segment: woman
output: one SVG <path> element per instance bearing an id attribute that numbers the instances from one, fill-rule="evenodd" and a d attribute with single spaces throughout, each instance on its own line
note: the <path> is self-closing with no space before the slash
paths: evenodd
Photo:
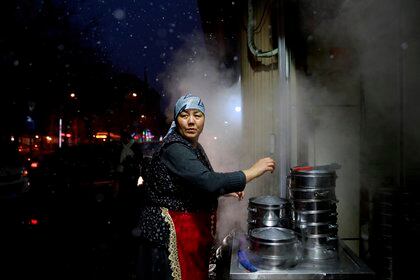
<path id="1" fill-rule="evenodd" d="M 234 193 L 241 199 L 246 184 L 268 171 L 273 172 L 275 168 L 275 162 L 270 158 L 262 158 L 247 170 L 224 173 L 214 172 L 204 150 L 198 142 L 199 137 L 204 127 L 205 119 L 205 106 L 199 97 L 188 94 L 178 99 L 174 109 L 174 120 L 160 147 L 155 153 L 144 173 L 146 205 L 141 213 L 140 226 L 140 234 L 143 240 L 140 250 L 138 272 L 138 279 L 166 279 L 203 280 L 208 278 L 209 255 L 213 238 L 215 234 L 217 200 L 219 196 Z"/>

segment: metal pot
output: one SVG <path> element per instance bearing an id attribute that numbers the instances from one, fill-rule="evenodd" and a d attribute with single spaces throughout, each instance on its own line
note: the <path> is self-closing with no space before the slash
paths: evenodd
<path id="1" fill-rule="evenodd" d="M 229 275 L 230 255 L 231 257 L 232 249 L 232 245 L 234 233 L 233 231 L 223 238 L 223 239 L 220 246 L 216 249 L 216 279 L 218 280 L 227 279 Z"/>
<path id="2" fill-rule="evenodd" d="M 324 169 L 318 170 L 319 169 L 303 171 L 305 170 L 297 171 L 291 169 L 290 174 L 288 177 L 289 183 L 289 188 L 334 188 L 336 179 L 337 178 L 336 174 L 334 170 L 322 170 Z"/>
<path id="3" fill-rule="evenodd" d="M 335 188 L 299 188 L 295 187 L 297 188 L 289 188 L 289 195 L 291 199 L 336 199 L 335 192 Z"/>
<path id="4" fill-rule="evenodd" d="M 296 200 L 292 200 L 292 206 L 294 210 L 302 211 L 323 210 L 331 210 L 336 211 L 336 206 L 337 200 L 323 199 L 294 199 Z"/>
<path id="5" fill-rule="evenodd" d="M 333 223 L 337 222 L 337 212 L 333 210 L 319 210 L 303 211 L 295 210 L 291 213 L 293 213 L 293 221 L 295 224 L 300 223 L 300 224 L 305 223 Z"/>
<path id="6" fill-rule="evenodd" d="M 299 224 L 299 223 L 294 225 L 295 231 L 301 234 L 302 235 L 316 235 L 320 234 L 337 235 L 338 230 L 338 226 L 337 224 L 325 223 L 305 223 Z"/>
<path id="7" fill-rule="evenodd" d="M 259 196 L 257 197 L 253 197 L 249 199 L 248 208 L 248 229 L 250 230 L 257 227 L 270 227 L 281 226 L 289 223 L 284 220 L 291 220 L 291 206 L 289 200 L 275 196 Z"/>
<path id="8" fill-rule="evenodd" d="M 258 267 L 264 268 L 283 267 L 289 267 L 297 264 L 298 260 L 302 257 L 300 243 L 294 231 L 285 228 L 275 227 L 265 227 L 261 228 L 252 229 L 249 235 L 250 245 L 250 249 L 253 254 L 252 259 L 253 263 Z"/>

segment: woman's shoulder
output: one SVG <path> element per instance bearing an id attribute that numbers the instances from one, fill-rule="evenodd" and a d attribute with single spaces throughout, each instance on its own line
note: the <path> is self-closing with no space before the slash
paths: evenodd
<path id="1" fill-rule="evenodd" d="M 161 155 L 165 153 L 176 154 L 184 154 L 189 152 L 193 150 L 192 149 L 188 144 L 181 142 L 172 142 L 162 145 L 161 151 Z"/>
<path id="2" fill-rule="evenodd" d="M 180 135 L 178 133 L 174 132 L 170 134 L 163 140 L 162 144 L 162 148 L 168 149 L 166 148 L 170 147 L 183 147 L 192 148 L 191 144 Z"/>

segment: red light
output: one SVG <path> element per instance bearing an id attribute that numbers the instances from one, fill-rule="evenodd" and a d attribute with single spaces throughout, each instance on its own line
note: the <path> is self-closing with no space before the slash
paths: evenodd
<path id="1" fill-rule="evenodd" d="M 30 225 L 36 225 L 40 222 L 36 219 L 34 218 L 32 219 L 30 219 L 29 222 Z"/>
<path id="2" fill-rule="evenodd" d="M 37 168 L 38 166 L 38 162 L 32 162 L 30 166 L 32 167 L 30 168 Z"/>

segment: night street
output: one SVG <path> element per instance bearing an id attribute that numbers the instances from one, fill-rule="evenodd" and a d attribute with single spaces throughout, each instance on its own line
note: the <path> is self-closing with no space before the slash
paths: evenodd
<path id="1" fill-rule="evenodd" d="M 341 280 L 401 280 L 418 276 L 415 253 L 420 251 L 420 190 L 420 0 L 176 0 L 16 0 L 2 2 L 0 24 L 0 280 L 4 279 L 223 280 L 265 279 L 302 280 L 326 279 Z"/>

